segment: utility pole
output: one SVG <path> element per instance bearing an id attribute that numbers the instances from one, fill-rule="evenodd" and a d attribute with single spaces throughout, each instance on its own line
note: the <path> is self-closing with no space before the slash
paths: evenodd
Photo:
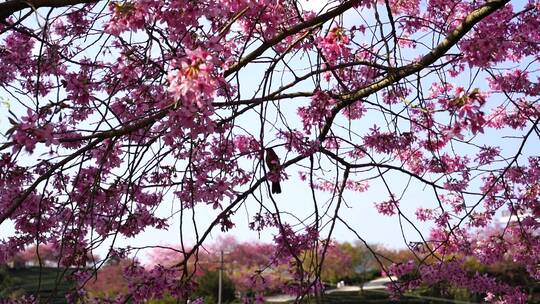
<path id="1" fill-rule="evenodd" d="M 222 274 L 224 266 L 224 257 L 223 259 L 224 253 L 222 249 L 220 252 L 220 261 L 219 276 L 218 295 L 218 304 L 222 304 Z"/>

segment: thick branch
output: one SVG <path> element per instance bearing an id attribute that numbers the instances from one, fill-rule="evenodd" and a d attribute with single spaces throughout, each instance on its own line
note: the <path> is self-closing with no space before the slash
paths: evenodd
<path id="1" fill-rule="evenodd" d="M 0 3 L 0 21 L 19 11 L 27 8 L 31 8 L 36 9 L 42 7 L 61 7 L 79 4 L 98 2 L 100 0 L 11 0 L 4 2 Z"/>
<path id="2" fill-rule="evenodd" d="M 492 0 L 470 13 L 458 27 L 453 31 L 438 45 L 427 54 L 417 61 L 405 66 L 389 72 L 388 76 L 374 83 L 349 94 L 346 94 L 335 97 L 342 101 L 332 110 L 332 115 L 327 121 L 319 137 L 322 141 L 330 130 L 334 118 L 341 110 L 357 101 L 393 84 L 404 78 L 414 74 L 429 66 L 446 54 L 446 52 L 454 46 L 478 23 L 489 15 L 505 5 L 510 0 Z"/>
<path id="3" fill-rule="evenodd" d="M 291 28 L 285 30 L 271 39 L 266 41 L 260 46 L 252 52 L 243 58 L 236 64 L 227 70 L 223 75 L 226 77 L 237 71 L 262 54 L 268 49 L 282 41 L 287 37 L 293 35 L 311 27 L 319 25 L 329 20 L 342 14 L 346 11 L 354 6 L 359 1 L 353 0 L 355 1 L 348 1 L 333 10 L 301 23 Z"/>

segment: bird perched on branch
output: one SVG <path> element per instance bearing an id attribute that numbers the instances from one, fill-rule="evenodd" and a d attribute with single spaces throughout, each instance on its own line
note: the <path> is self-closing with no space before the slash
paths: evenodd
<path id="1" fill-rule="evenodd" d="M 272 182 L 271 190 L 273 194 L 277 194 L 281 193 L 281 189 L 279 180 L 279 176 L 281 168 L 280 159 L 272 148 L 267 148 L 266 151 L 266 163 L 268 167 L 271 174 L 271 178 L 270 179 Z"/>

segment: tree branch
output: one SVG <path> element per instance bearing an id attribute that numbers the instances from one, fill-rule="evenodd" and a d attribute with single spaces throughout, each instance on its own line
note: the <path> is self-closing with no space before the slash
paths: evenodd
<path id="1" fill-rule="evenodd" d="M 79 4 L 83 4 L 97 2 L 101 0 L 25 0 L 11 0 L 0 3 L 0 20 L 4 20 L 11 15 L 21 10 L 28 8 L 36 9 L 42 7 L 50 7 L 54 8 L 67 6 Z"/>
<path id="2" fill-rule="evenodd" d="M 341 110 L 357 101 L 393 84 L 406 77 L 418 72 L 427 67 L 443 56 L 454 46 L 479 22 L 509 2 L 509 0 L 492 0 L 481 6 L 467 15 L 463 22 L 458 26 L 439 44 L 427 54 L 417 61 L 389 72 L 388 76 L 380 80 L 360 89 L 355 92 L 334 97 L 341 101 L 332 111 L 332 116 L 329 117 L 319 136 L 319 140 L 324 140 L 331 127 L 334 118 Z"/>
<path id="3" fill-rule="evenodd" d="M 233 73 L 237 71 L 262 54 L 268 49 L 282 41 L 289 36 L 300 32 L 303 30 L 311 27 L 320 25 L 329 20 L 340 15 L 359 2 L 355 0 L 351 0 L 346 2 L 338 7 L 314 18 L 301 23 L 291 28 L 285 30 L 264 43 L 252 52 L 243 58 L 237 63 L 229 68 L 224 74 L 225 77 L 229 76 Z"/>

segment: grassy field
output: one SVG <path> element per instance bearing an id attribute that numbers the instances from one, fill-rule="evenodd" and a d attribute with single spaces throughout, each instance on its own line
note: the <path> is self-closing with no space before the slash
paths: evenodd
<path id="1" fill-rule="evenodd" d="M 0 292 L 0 296 L 3 298 L 12 294 L 19 295 L 33 295 L 40 298 L 42 302 L 55 304 L 66 303 L 65 296 L 66 292 L 70 288 L 70 284 L 64 280 L 60 279 L 65 269 L 51 268 L 43 267 L 40 271 L 40 267 L 26 267 L 28 268 L 12 269 L 6 269 L 5 275 L 7 276 L 8 283 Z M 69 269 L 65 274 L 66 275 L 70 273 Z"/>

